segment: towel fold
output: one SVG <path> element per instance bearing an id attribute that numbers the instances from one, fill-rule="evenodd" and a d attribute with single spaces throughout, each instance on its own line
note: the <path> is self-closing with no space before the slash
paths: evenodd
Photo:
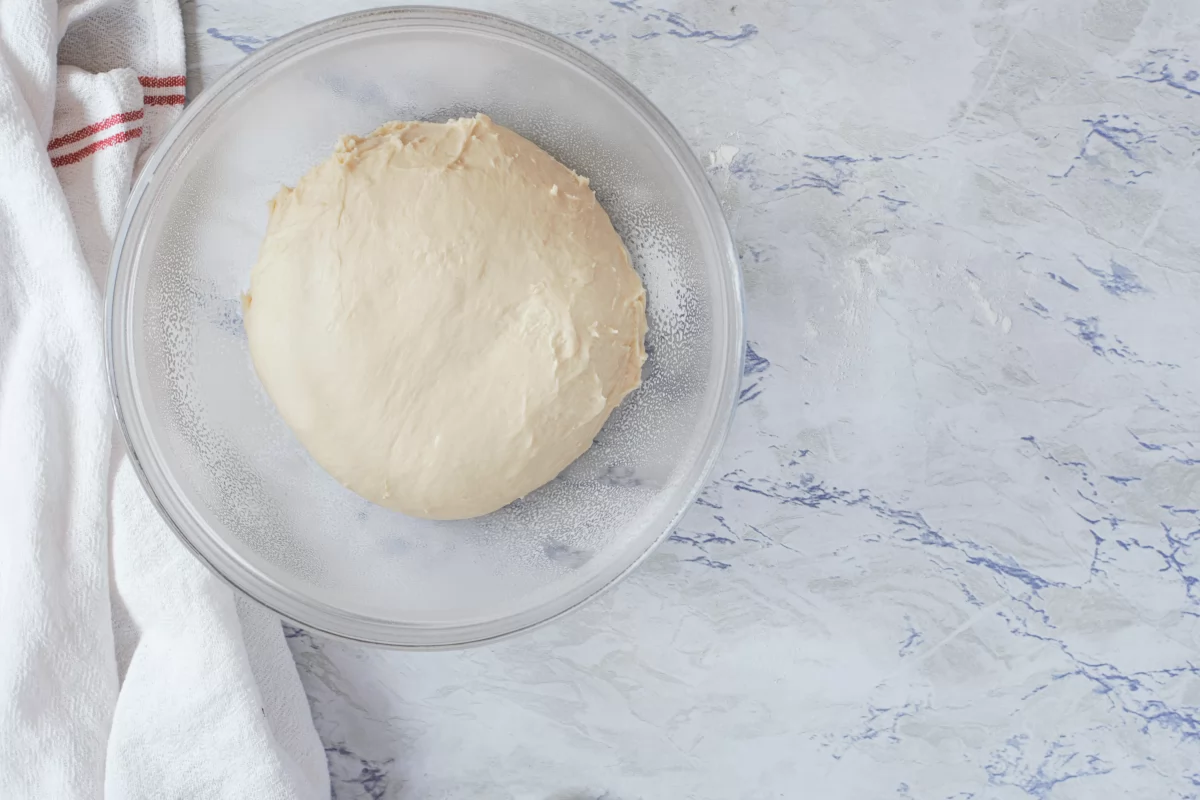
<path id="1" fill-rule="evenodd" d="M 188 553 L 160 519 L 136 479 L 112 419 L 104 361 L 102 296 L 115 232 L 136 170 L 151 147 L 178 116 L 185 100 L 184 46 L 179 8 L 173 0 L 4 0 L 0 5 L 0 503 L 4 516 L 0 588 L 0 798 L 329 798 L 326 762 L 277 617 L 233 593 Z"/>

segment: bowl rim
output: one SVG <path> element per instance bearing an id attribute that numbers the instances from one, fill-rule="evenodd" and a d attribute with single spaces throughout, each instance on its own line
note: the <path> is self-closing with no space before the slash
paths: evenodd
<path id="1" fill-rule="evenodd" d="M 218 577 L 239 592 L 303 628 L 348 641 L 396 649 L 435 650 L 468 647 L 508 638 L 556 620 L 592 601 L 632 573 L 671 534 L 699 494 L 716 463 L 730 429 L 739 394 L 745 355 L 743 276 L 726 219 L 701 164 L 683 137 L 658 108 L 624 77 L 582 49 L 538 28 L 489 12 L 444 7 L 406 6 L 379 8 L 335 16 L 307 25 L 272 41 L 233 66 L 196 96 L 157 144 L 134 182 L 115 236 L 106 295 L 105 348 L 110 394 L 132 467 L 158 513 L 184 546 Z M 603 572 L 554 599 L 494 620 L 447 626 L 414 625 L 404 627 L 349 611 L 288 589 L 234 555 L 224 539 L 201 520 L 182 491 L 172 489 L 173 479 L 144 420 L 135 381 L 130 304 L 149 214 L 145 197 L 163 185 L 194 143 L 195 137 L 223 106 L 273 66 L 310 48 L 360 31 L 389 27 L 410 29 L 428 27 L 498 35 L 564 60 L 615 93 L 658 137 L 694 191 L 724 265 L 726 281 L 720 286 L 728 322 L 728 346 L 718 355 L 725 390 L 717 399 L 714 419 L 690 473 L 692 484 L 661 533 L 621 570 L 606 579 Z"/>

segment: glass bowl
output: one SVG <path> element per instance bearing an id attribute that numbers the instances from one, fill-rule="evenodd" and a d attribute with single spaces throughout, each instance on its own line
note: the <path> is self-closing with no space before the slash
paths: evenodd
<path id="1" fill-rule="evenodd" d="M 112 392 L 132 458 L 148 493 L 185 544 L 220 576 L 259 602 L 307 628 L 362 642 L 409 648 L 454 647 L 491 640 L 550 620 L 578 606 L 627 574 L 669 533 L 693 500 L 719 452 L 736 403 L 744 348 L 741 277 L 726 224 L 701 167 L 678 132 L 637 89 L 592 57 L 545 33 L 491 14 L 411 7 L 355 13 L 318 23 L 277 40 L 236 66 L 192 102 L 152 155 L 135 185 L 117 237 L 108 295 L 108 352 Z M 589 451 L 551 483 L 487 517 L 446 523 L 415 519 L 373 505 L 340 485 L 313 461 L 281 420 L 255 375 L 243 332 L 240 301 L 265 228 L 268 198 L 329 155 L 340 133 L 365 133 L 392 119 L 444 120 L 480 112 L 519 132 L 588 178 L 621 235 L 646 286 L 649 327 L 643 384 L 616 410 Z"/>

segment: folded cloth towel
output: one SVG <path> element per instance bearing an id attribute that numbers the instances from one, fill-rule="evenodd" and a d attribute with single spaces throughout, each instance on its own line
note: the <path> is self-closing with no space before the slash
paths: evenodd
<path id="1" fill-rule="evenodd" d="M 0 4 L 0 510 L 0 643 L 0 798 L 329 798 L 329 781 L 324 755 L 277 617 L 234 594 L 187 553 L 158 516 L 137 481 L 113 424 L 107 390 L 102 339 L 102 295 L 112 243 L 124 202 L 140 160 L 178 115 L 185 99 L 184 50 L 180 10 L 173 0 L 3 0 Z"/>

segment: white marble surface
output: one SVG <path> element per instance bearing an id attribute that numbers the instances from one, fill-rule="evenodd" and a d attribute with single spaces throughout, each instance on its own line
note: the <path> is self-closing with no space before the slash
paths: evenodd
<path id="1" fill-rule="evenodd" d="M 336 798 L 926 798 L 937 799 L 1200 798 L 1200 213 L 1200 4 L 1193 0 L 1056 0 L 1052 2 L 925 0 L 691 0 L 497 1 L 480 5 L 559 33 L 623 72 L 667 113 L 708 166 L 735 233 L 747 281 L 750 358 L 734 430 L 710 485 L 671 541 L 629 580 L 577 615 L 517 640 L 467 652 L 411 655 L 360 648 L 293 633 L 294 652 L 329 754 Z M 185 2 L 194 91 L 268 38 L 363 2 Z"/>

